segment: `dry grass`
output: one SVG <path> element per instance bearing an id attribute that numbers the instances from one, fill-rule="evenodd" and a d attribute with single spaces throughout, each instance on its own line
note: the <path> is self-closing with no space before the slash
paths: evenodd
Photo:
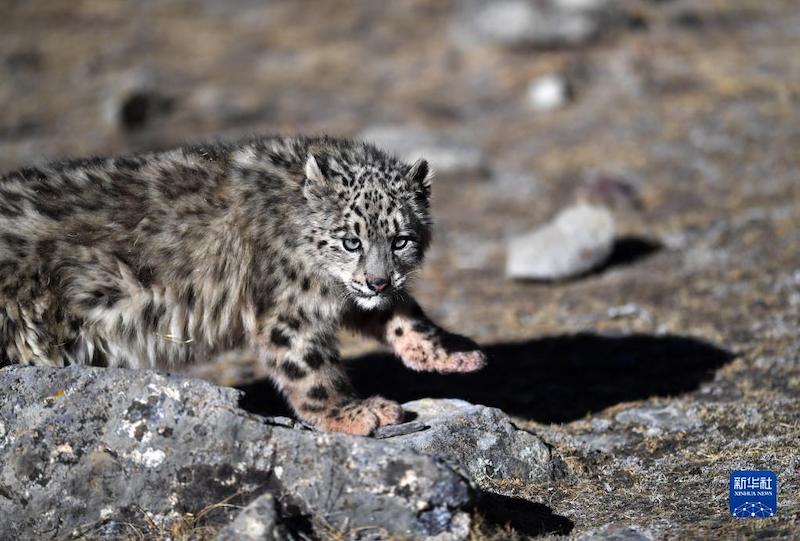
<path id="1" fill-rule="evenodd" d="M 187 512 L 167 524 L 159 524 L 147 510 L 137 506 L 135 519 L 117 523 L 125 529 L 122 539 L 129 541 L 159 541 L 163 540 L 178 541 L 209 541 L 214 539 L 223 525 L 212 517 L 213 512 L 223 509 L 241 509 L 241 506 L 229 503 L 242 494 L 237 492 L 220 501 L 206 506 L 196 512 Z M 90 524 L 84 525 L 66 539 L 92 539 L 94 534 L 101 528 L 113 521 L 105 519 Z"/>

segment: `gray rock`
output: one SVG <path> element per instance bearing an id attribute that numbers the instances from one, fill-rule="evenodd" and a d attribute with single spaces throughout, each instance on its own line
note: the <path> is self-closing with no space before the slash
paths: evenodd
<path id="1" fill-rule="evenodd" d="M 276 509 L 276 501 L 272 494 L 266 493 L 255 499 L 239 513 L 233 521 L 222 529 L 216 537 L 216 541 L 280 541 L 291 539 L 291 535 L 277 524 L 278 516 Z"/>
<path id="2" fill-rule="evenodd" d="M 454 399 L 446 400 L 423 399 L 403 404 L 404 409 L 418 415 L 415 421 L 430 426 L 428 430 L 416 432 L 395 438 L 396 442 L 421 452 L 441 457 L 451 463 L 482 488 L 492 491 L 498 491 L 498 481 L 520 480 L 526 483 L 550 481 L 559 475 L 549 448 L 538 436 L 517 428 L 502 411 Z"/>
<path id="3" fill-rule="evenodd" d="M 647 427 L 647 435 L 657 435 L 667 432 L 683 432 L 700 427 L 702 423 L 696 415 L 674 405 L 666 406 L 645 406 L 628 409 L 620 412 L 614 417 L 617 422 L 628 425 L 642 425 Z"/>
<path id="4" fill-rule="evenodd" d="M 572 443 L 577 447 L 590 451 L 595 451 L 610 452 L 614 450 L 625 446 L 630 443 L 630 438 L 627 434 L 619 433 L 589 433 L 573 436 Z"/>
<path id="5" fill-rule="evenodd" d="M 540 47 L 571 46 L 586 43 L 597 36 L 616 20 L 616 2 L 609 0 L 468 0 L 459 3 L 461 9 L 456 27 L 455 38 L 460 45 L 469 45 L 476 42 L 483 42 L 506 47 L 518 47 L 531 46 Z"/>
<path id="6" fill-rule="evenodd" d="M 522 279 L 555 280 L 568 278 L 580 275 L 602 264 L 612 252 L 614 240 L 614 220 L 612 214 L 606 207 L 581 203 L 562 210 L 554 220 L 527 234 L 511 239 L 508 245 L 506 272 L 509 277 Z"/>
<path id="7" fill-rule="evenodd" d="M 237 407 L 239 392 L 203 381 L 145 371 L 75 367 L 57 369 L 14 366 L 0 370 L 0 531 L 11 538 L 52 538 L 76 534 L 91 538 L 116 538 L 129 534 L 131 526 L 150 533 L 168 528 L 185 513 L 195 513 L 224 501 L 241 505 L 266 492 L 276 495 L 280 517 L 308 517 L 317 535 L 327 532 L 351 539 L 379 539 L 394 536 L 418 539 L 457 540 L 468 536 L 469 517 L 463 510 L 472 500 L 466 480 L 440 459 L 420 454 L 394 442 L 273 426 Z M 221 526 L 234 519 L 235 507 L 219 506 L 206 514 L 207 522 Z M 266 525 L 273 519 L 266 515 L 261 522 Z"/>
<path id="8" fill-rule="evenodd" d="M 407 126 L 378 126 L 366 130 L 360 134 L 360 138 L 388 151 L 409 162 L 413 162 L 421 158 L 427 159 L 434 171 L 441 174 L 474 172 L 482 170 L 486 165 L 485 155 L 480 148 L 462 141 L 441 136 L 417 127 Z"/>

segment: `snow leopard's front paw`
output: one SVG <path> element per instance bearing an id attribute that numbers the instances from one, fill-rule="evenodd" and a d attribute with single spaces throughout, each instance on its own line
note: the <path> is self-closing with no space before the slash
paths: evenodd
<path id="1" fill-rule="evenodd" d="M 408 368 L 418 371 L 429 371 L 445 373 L 472 372 L 481 369 L 486 363 L 486 357 L 475 342 L 465 337 L 447 332 L 435 327 L 425 328 L 418 325 L 410 325 L 405 328 L 397 327 L 394 332 L 394 336 L 391 342 L 396 353 Z"/>
<path id="2" fill-rule="evenodd" d="M 350 402 L 341 406 L 332 408 L 322 420 L 316 423 L 321 428 L 328 431 L 339 432 L 355 435 L 369 435 L 379 427 L 399 423 L 403 418 L 403 410 L 399 404 L 379 396 L 374 396 L 364 400 Z"/>
<path id="3" fill-rule="evenodd" d="M 430 371 L 444 373 L 465 373 L 477 371 L 484 367 L 486 363 L 485 354 L 479 349 L 464 351 L 449 351 L 443 346 L 432 343 L 420 344 L 415 347 L 411 347 L 399 354 L 405 365 L 414 370 L 421 371 Z"/>
<path id="4" fill-rule="evenodd" d="M 437 369 L 439 372 L 473 372 L 479 370 L 485 366 L 486 362 L 486 357 L 483 351 L 479 349 L 468 351 L 460 351 L 449 353 Z"/>

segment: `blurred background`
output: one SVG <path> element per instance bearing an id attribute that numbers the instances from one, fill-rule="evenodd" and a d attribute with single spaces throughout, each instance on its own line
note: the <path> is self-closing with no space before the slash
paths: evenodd
<path id="1" fill-rule="evenodd" d="M 701 246 L 692 243 L 720 215 L 746 222 L 747 207 L 796 202 L 798 165 L 796 115 L 800 80 L 800 12 L 793 1 L 721 0 L 498 0 L 351 2 L 232 0 L 4 0 L 0 25 L 0 171 L 57 158 L 123 153 L 164 148 L 198 140 L 277 133 L 325 133 L 366 138 L 403 156 L 425 155 L 437 170 L 436 202 L 437 240 L 417 289 L 450 324 L 483 339 L 507 338 L 552 330 L 578 330 L 586 325 L 563 324 L 577 312 L 561 295 L 574 293 L 588 322 L 607 306 L 629 304 L 636 290 L 658 283 L 634 300 L 663 308 L 661 319 L 625 315 L 625 328 L 679 330 L 688 307 L 719 312 L 698 299 L 683 275 L 667 286 L 678 261 L 651 258 L 636 279 L 605 280 L 595 305 L 588 299 L 598 282 L 565 288 L 518 286 L 503 280 L 505 240 L 544 222 L 564 206 L 588 193 L 615 208 L 618 236 L 628 240 L 618 258 L 622 264 L 665 248 L 698 248 L 679 259 L 689 266 L 721 257 L 706 245 L 720 242 L 720 229 Z M 709 317 L 691 326 L 715 339 L 721 336 Z"/>
<path id="2" fill-rule="evenodd" d="M 549 436 L 563 454 L 582 464 L 592 449 L 581 436 L 629 426 L 613 415 L 627 404 L 670 405 L 705 422 L 706 437 L 679 439 L 687 454 L 674 457 L 676 467 L 708 467 L 708 455 L 728 457 L 715 466 L 722 473 L 747 451 L 734 447 L 764 436 L 755 420 L 777 415 L 770 467 L 794 472 L 795 487 L 800 465 L 780 449 L 797 436 L 800 347 L 800 174 L 800 10 L 795 0 L 437 0 L 321 2 L 277 0 L 1 0 L 0 5 L 0 171 L 58 158 L 160 149 L 192 141 L 276 133 L 323 133 L 366 138 L 404 157 L 426 156 L 438 172 L 434 188 L 436 239 L 415 289 L 422 304 L 448 327 L 479 339 L 497 360 L 479 380 L 403 379 L 392 388 L 381 388 L 381 372 L 363 371 L 361 384 L 405 400 L 421 393 L 461 397 L 502 407 Z M 552 283 L 509 280 L 505 275 L 507 240 L 537 228 L 578 199 L 602 204 L 615 218 L 615 233 L 611 256 L 591 273 Z M 655 444 L 644 432 L 611 448 L 641 460 L 606 464 L 595 476 L 627 495 L 672 493 L 664 475 L 673 466 L 658 460 L 677 445 L 666 429 Z M 670 498 L 651 502 L 642 516 L 673 516 L 703 525 L 703 509 L 679 510 Z M 601 502 L 588 487 L 583 496 L 555 491 L 581 509 L 570 516 L 591 523 Z M 701 491 L 723 491 L 723 473 L 685 480 Z M 358 356 L 375 346 L 345 337 L 345 352 Z M 603 511 L 603 521 L 629 514 L 621 503 Z M 247 381 L 247 373 L 211 375 L 224 383 Z M 589 421 L 605 418 L 602 430 Z"/>

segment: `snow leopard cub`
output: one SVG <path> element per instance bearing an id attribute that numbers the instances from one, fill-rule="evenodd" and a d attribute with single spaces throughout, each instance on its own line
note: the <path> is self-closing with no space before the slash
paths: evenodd
<path id="1" fill-rule="evenodd" d="M 431 322 L 404 289 L 409 274 L 419 266 L 431 238 L 430 169 L 424 160 L 409 166 L 366 143 L 338 139 L 275 137 L 230 144 L 201 146 L 121 158 L 80 160 L 12 172 L 0 178 L 0 365 L 15 363 L 48 365 L 83 364 L 145 368 L 171 368 L 232 353 L 255 356 L 288 400 L 297 415 L 323 429 L 365 435 L 380 426 L 402 421 L 399 404 L 377 396 L 358 400 L 340 364 L 335 332 L 342 324 L 388 343 L 410 369 L 449 372 L 474 371 L 484 365 L 484 356 L 472 341 L 450 334 Z"/>

